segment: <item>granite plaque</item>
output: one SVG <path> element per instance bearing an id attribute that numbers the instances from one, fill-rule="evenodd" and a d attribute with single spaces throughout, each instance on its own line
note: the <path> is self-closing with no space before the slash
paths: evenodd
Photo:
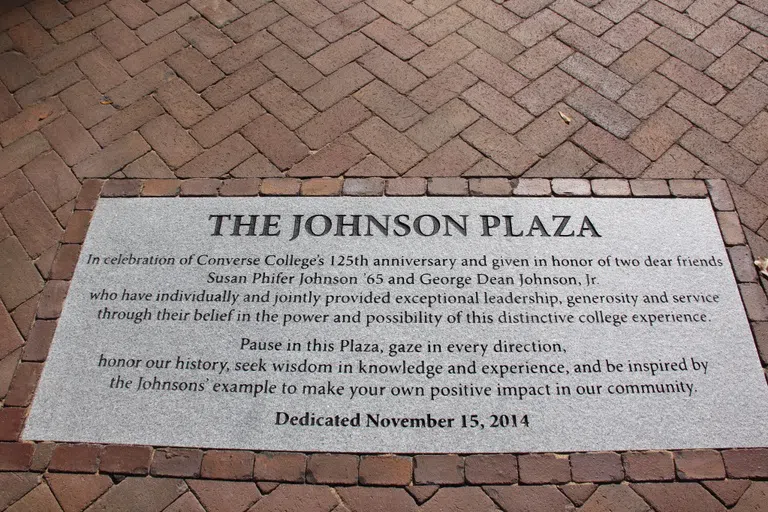
<path id="1" fill-rule="evenodd" d="M 711 205 L 704 199 L 277 198 L 101 199 L 93 217 L 24 434 L 24 439 L 275 450 L 362 452 L 521 452 L 767 446 L 768 389 Z"/>

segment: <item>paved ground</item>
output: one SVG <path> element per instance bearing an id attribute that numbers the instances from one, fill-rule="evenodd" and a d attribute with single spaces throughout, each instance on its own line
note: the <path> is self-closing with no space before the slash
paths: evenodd
<path id="1" fill-rule="evenodd" d="M 727 180 L 738 214 L 730 221 L 738 232 L 739 218 L 752 254 L 768 256 L 768 0 L 509 0 L 501 5 L 491 0 L 185 0 L 34 0 L 21 7 L 0 7 L 0 400 L 0 471 L 33 468 L 31 472 L 0 472 L 0 507 L 15 510 L 81 510 L 103 494 L 90 510 L 246 510 L 337 510 L 431 510 L 563 510 L 586 503 L 583 510 L 723 510 L 768 510 L 768 451 L 718 452 L 522 456 L 485 459 L 279 455 L 244 453 L 37 445 L 15 443 L 44 358 L 78 245 L 87 224 L 90 205 L 107 177 L 110 194 L 180 195 L 223 194 L 511 194 L 519 187 L 541 187 L 542 178 L 648 178 L 632 187 L 669 190 L 665 179 L 721 178 Z M 228 481 L 114 476 L 148 474 L 220 478 Z M 451 485 L 494 482 L 514 483 L 563 485 L 484 487 Z M 700 181 L 669 181 L 669 186 L 692 191 Z M 329 487 L 320 484 L 377 484 L 393 487 Z M 751 300 L 766 304 L 762 290 L 753 283 Z M 488 466 L 507 477 L 479 476 Z M 629 486 L 625 479 L 664 482 Z M 585 182 L 560 182 L 577 190 Z M 304 482 L 305 472 L 312 485 L 267 482 Z M 43 469 L 73 472 L 40 474 Z"/>

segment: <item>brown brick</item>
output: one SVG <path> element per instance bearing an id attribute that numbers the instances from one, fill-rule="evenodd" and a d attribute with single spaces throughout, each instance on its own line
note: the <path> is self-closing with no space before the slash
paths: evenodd
<path id="1" fill-rule="evenodd" d="M 87 80 L 83 80 L 63 91 L 58 95 L 62 102 L 86 129 L 90 129 L 94 125 L 110 116 L 116 111 L 112 105 L 100 103 L 101 96 L 98 92 Z"/>
<path id="2" fill-rule="evenodd" d="M 768 103 L 768 85 L 748 77 L 717 105 L 718 109 L 725 113 L 733 119 L 744 125 L 750 122 Z"/>
<path id="3" fill-rule="evenodd" d="M 169 115 L 162 115 L 145 124 L 139 131 L 142 135 L 170 167 L 178 167 L 184 164 L 200 153 L 202 149 L 192 137 Z"/>
<path id="4" fill-rule="evenodd" d="M 424 44 L 404 29 L 385 18 L 379 18 L 362 29 L 363 33 L 394 54 L 403 59 L 409 59 L 417 54 L 427 47 Z"/>
<path id="5" fill-rule="evenodd" d="M 740 46 L 736 46 L 719 59 L 706 70 L 706 74 L 713 78 L 722 84 L 729 88 L 734 88 L 743 80 L 761 63 L 761 58 Z"/>
<path id="6" fill-rule="evenodd" d="M 725 511 L 718 500 L 697 483 L 648 483 L 644 484 L 633 484 L 632 488 L 657 510 L 702 510 Z"/>
<path id="7" fill-rule="evenodd" d="M 157 91 L 157 99 L 163 106 L 183 127 L 188 128 L 213 113 L 213 109 L 188 86 L 185 81 L 178 79 L 174 79 L 163 84 Z"/>
<path id="8" fill-rule="evenodd" d="M 458 137 L 450 141 L 437 150 L 432 153 L 405 174 L 409 177 L 428 177 L 439 176 L 443 177 L 460 176 L 474 164 L 482 158 L 482 155 Z"/>
<path id="9" fill-rule="evenodd" d="M 654 0 L 643 6 L 640 10 L 642 14 L 656 22 L 678 33 L 688 39 L 692 39 L 703 31 L 704 27 L 690 18 Z"/>
<path id="10" fill-rule="evenodd" d="M 541 510 L 567 510 L 573 506 L 566 496 L 553 486 L 495 486 L 484 488 L 491 498 L 506 510 L 515 510 L 521 507 L 526 507 L 530 504 L 541 507 Z"/>
<path id="11" fill-rule="evenodd" d="M 100 150 L 100 147 L 87 131 L 81 125 L 74 116 L 68 114 L 59 118 L 52 123 L 46 126 L 41 130 L 53 147 L 63 158 L 67 165 L 72 166 L 86 158 L 92 154 Z"/>
<path id="12" fill-rule="evenodd" d="M 433 196 L 468 196 L 468 182 L 465 178 L 451 177 L 428 178 L 427 194 Z"/>
<path id="13" fill-rule="evenodd" d="M 551 184 L 553 194 L 559 196 L 587 196 L 591 195 L 591 189 L 589 180 L 574 178 L 553 178 Z"/>
<path id="14" fill-rule="evenodd" d="M 764 321 L 768 320 L 768 302 L 760 285 L 753 283 L 742 283 L 739 287 L 746 310 L 748 318 L 753 321 Z"/>
<path id="15" fill-rule="evenodd" d="M 636 85 L 619 100 L 619 104 L 631 113 L 639 118 L 646 118 L 655 112 L 671 98 L 672 98 L 679 89 L 677 85 L 664 77 L 656 73 L 652 73 Z"/>
<path id="16" fill-rule="evenodd" d="M 470 105 L 506 131 L 514 134 L 534 118 L 512 101 L 507 99 L 494 89 L 482 82 L 480 82 L 462 94 L 462 98 L 466 100 Z"/>
<path id="17" fill-rule="evenodd" d="M 409 140 L 388 125 L 378 117 L 373 117 L 352 131 L 353 136 L 357 139 L 385 162 L 397 171 L 403 173 L 424 157 L 425 153 Z"/>
<path id="18" fill-rule="evenodd" d="M 204 178 L 194 179 L 181 180 L 180 195 L 183 196 L 216 196 L 221 185 L 221 180 Z"/>
<path id="19" fill-rule="evenodd" d="M 413 462 L 410 457 L 396 456 L 385 456 L 375 455 L 373 456 L 363 456 L 360 461 L 360 483 L 364 485 L 386 485 L 399 486 L 408 485 L 411 481 Z"/>
<path id="20" fill-rule="evenodd" d="M 464 483 L 464 459 L 456 455 L 419 455 L 414 458 L 414 482 L 422 484 L 460 484 Z"/>
<path id="21" fill-rule="evenodd" d="M 49 96 L 53 96 L 81 79 L 83 75 L 75 65 L 74 63 L 69 63 L 42 77 L 16 91 L 15 98 L 19 105 L 23 108 Z"/>
<path id="22" fill-rule="evenodd" d="M 651 179 L 638 179 L 629 181 L 633 196 L 646 197 L 665 197 L 670 195 L 669 187 L 665 180 Z"/>
<path id="23" fill-rule="evenodd" d="M 621 52 L 606 42 L 578 26 L 573 24 L 568 24 L 557 32 L 556 36 L 562 41 L 603 66 L 608 66 L 621 56 Z"/>
<path id="24" fill-rule="evenodd" d="M 694 127 L 680 139 L 680 145 L 706 163 L 732 179 L 737 183 L 742 184 L 751 176 L 755 169 L 754 164 L 738 153 L 705 132 Z"/>
<path id="25" fill-rule="evenodd" d="M 724 450 L 722 453 L 727 473 L 729 478 L 749 478 L 753 479 L 757 478 L 764 479 L 768 473 L 768 449 L 762 448 Z"/>
<path id="26" fill-rule="evenodd" d="M 6 407 L 0 409 L 0 441 L 18 441 L 23 428 L 26 410 L 22 407 L 11 407 L 13 403 L 6 401 Z M 20 375 L 28 365 L 20 365 L 16 372 L 16 376 L 14 378 L 14 382 L 20 379 Z M 13 383 L 8 397 L 13 399 Z"/>
<path id="27" fill-rule="evenodd" d="M 728 248 L 728 252 L 732 265 L 737 282 L 754 282 L 758 280 L 757 272 L 754 263 L 754 259 L 748 246 L 734 246 Z"/>
<path id="28" fill-rule="evenodd" d="M 613 167 L 620 170 L 627 177 L 637 177 L 650 162 L 625 142 L 616 138 L 592 124 L 587 124 L 573 137 L 573 141 L 601 160 Z"/>
<path id="29" fill-rule="evenodd" d="M 679 91 L 668 103 L 668 107 L 674 110 L 721 141 L 726 142 L 732 139 L 741 129 L 740 125 L 715 108 L 702 101 L 692 94 L 686 91 Z"/>
<path id="30" fill-rule="evenodd" d="M 309 152 L 305 145 L 289 130 L 271 115 L 265 114 L 245 127 L 242 131 L 243 135 L 252 143 L 277 166 L 282 169 L 286 169 L 306 156 Z"/>
<path id="31" fill-rule="evenodd" d="M 515 95 L 515 101 L 524 107 L 533 114 L 538 116 L 554 105 L 579 86 L 579 82 L 568 75 L 559 69 L 554 68 L 533 82 Z"/>
<path id="32" fill-rule="evenodd" d="M 209 116 L 196 125 L 190 133 L 203 147 L 208 148 L 218 143 L 264 113 L 264 109 L 249 96 L 245 95 Z"/>
<path id="33" fill-rule="evenodd" d="M 308 26 L 313 27 L 326 20 L 332 17 L 333 13 L 319 3 L 314 0 L 282 0 L 281 5 L 289 12 Z"/>
<path id="34" fill-rule="evenodd" d="M 144 46 L 132 30 L 127 27 L 120 19 L 115 19 L 97 28 L 95 33 L 99 40 L 110 52 L 115 59 L 121 59 L 140 49 Z"/>
<path id="35" fill-rule="evenodd" d="M 534 46 L 562 27 L 567 24 L 567 20 L 563 18 L 549 9 L 542 9 L 521 23 L 515 26 L 508 32 L 513 38 L 529 48 Z"/>
<path id="36" fill-rule="evenodd" d="M 393 179 L 387 180 L 386 187 L 386 195 L 391 196 L 421 196 L 426 194 L 427 188 L 427 180 L 423 178 L 397 178 Z"/>
<path id="37" fill-rule="evenodd" d="M 142 181 L 135 179 L 114 179 L 106 181 L 101 193 L 101 197 L 137 197 L 140 195 Z"/>
<path id="38" fill-rule="evenodd" d="M 701 483 L 727 506 L 732 506 L 736 504 L 750 485 L 749 480 L 725 480 L 721 481 L 705 481 Z M 742 503 L 747 511 L 750 505 L 754 508 L 759 508 L 756 500 L 750 504 L 750 499 L 758 497 L 761 493 L 755 488 L 753 493 L 746 493 L 747 495 Z"/>
<path id="39" fill-rule="evenodd" d="M 154 91 L 164 83 L 174 77 L 173 72 L 163 63 L 159 63 L 138 74 L 130 80 L 111 90 L 106 95 L 113 103 L 117 108 L 124 108 Z"/>
<path id="40" fill-rule="evenodd" d="M 652 21 L 638 13 L 632 13 L 605 33 L 602 37 L 603 41 L 616 47 L 625 52 L 630 50 L 643 40 L 659 26 Z"/>
<path id="41" fill-rule="evenodd" d="M 668 148 L 691 127 L 690 123 L 670 109 L 660 109 L 636 129 L 629 139 L 629 143 L 650 159 L 655 160 L 665 153 Z"/>
<path id="42" fill-rule="evenodd" d="M 518 456 L 518 462 L 520 474 L 520 482 L 528 484 L 565 483 L 571 480 L 570 467 L 568 457 L 564 455 L 550 454 L 528 454 Z"/>
<path id="43" fill-rule="evenodd" d="M 32 191 L 32 187 L 23 173 L 19 170 L 18 170 L 11 173 L 4 178 L 0 179 L 0 208 L 2 208 L 28 193 L 28 192 Z"/>
<path id="44" fill-rule="evenodd" d="M 120 65 L 104 47 L 100 47 L 80 57 L 76 61 L 79 67 L 96 87 L 99 91 L 104 92 L 116 86 L 129 79 L 130 77 Z"/>
<path id="45" fill-rule="evenodd" d="M 418 106 L 392 88 L 380 81 L 376 80 L 364 87 L 354 95 L 357 100 L 380 116 L 384 120 L 400 131 L 407 129 L 426 115 Z"/>
<path id="46" fill-rule="evenodd" d="M 730 145 L 757 164 L 768 159 L 768 137 L 766 133 L 768 126 L 768 114 L 761 112 L 734 138 Z"/>
<path id="47" fill-rule="evenodd" d="M 475 20 L 463 27 L 458 31 L 461 36 L 501 61 L 506 63 L 526 49 L 523 46 L 503 32 L 480 20 Z"/>
<path id="48" fill-rule="evenodd" d="M 317 83 L 303 92 L 303 96 L 319 110 L 324 110 L 346 97 L 375 78 L 368 72 L 355 63 L 350 63 Z"/>
<path id="49" fill-rule="evenodd" d="M 594 452 L 592 453 L 575 453 L 570 456 L 572 476 L 575 482 L 620 482 L 625 477 L 620 455 L 613 452 Z"/>
<path id="50" fill-rule="evenodd" d="M 59 246 L 52 268 L 48 277 L 52 279 L 62 279 L 67 280 L 71 279 L 80 254 L 80 250 L 81 246 L 78 244 L 64 244 Z"/>
<path id="51" fill-rule="evenodd" d="M 252 96 L 260 102 L 260 104 L 276 117 L 285 125 L 290 129 L 294 130 L 305 123 L 313 117 L 317 111 L 305 100 L 279 79 L 276 78 L 260 87 L 252 92 Z"/>
<path id="52" fill-rule="evenodd" d="M 30 443 L 22 443 L 0 443 L 0 471 L 24 471 L 28 470 L 31 464 L 34 450 L 34 445 Z"/>
<path id="53" fill-rule="evenodd" d="M 244 66 L 236 72 L 210 87 L 201 96 L 215 108 L 222 108 L 270 79 L 272 75 L 268 69 L 263 66 L 260 62 L 256 61 L 251 64 Z"/>
<path id="54" fill-rule="evenodd" d="M 327 75 L 333 72 L 368 52 L 377 45 L 361 33 L 353 33 L 321 50 L 307 60 L 309 63 L 323 73 Z"/>
<path id="55" fill-rule="evenodd" d="M 254 196 L 258 195 L 261 183 L 261 179 L 257 178 L 247 178 L 243 179 L 232 179 L 224 180 L 219 191 L 219 196 Z"/>
<path id="56" fill-rule="evenodd" d="M 197 477 L 200 475 L 203 452 L 201 450 L 182 448 L 161 448 L 154 451 L 151 469 L 151 475 L 156 476 Z"/>
<path id="57" fill-rule="evenodd" d="M 0 360 L 0 397 L 5 397 L 8 391 L 14 372 L 21 357 L 22 349 L 18 349 Z"/>
<path id="58" fill-rule="evenodd" d="M 625 138 L 639 125 L 639 120 L 615 103 L 596 93 L 590 88 L 583 86 L 566 97 L 566 103 L 580 112 L 586 117 L 619 138 Z"/>
<path id="59" fill-rule="evenodd" d="M 234 480 L 250 480 L 253 474 L 254 460 L 254 456 L 253 452 L 237 451 L 211 450 L 204 453 L 202 462 L 201 477 L 208 478 Z"/>
<path id="60" fill-rule="evenodd" d="M 148 7 L 140 0 L 112 0 L 108 3 L 108 7 L 130 28 L 135 29 L 157 17 L 154 11 Z"/>
<path id="61" fill-rule="evenodd" d="M 358 466 L 359 462 L 358 457 L 354 455 L 336 454 L 313 454 L 309 456 L 307 463 L 307 482 L 321 484 L 353 484 L 357 483 L 358 475 Z"/>
<path id="62" fill-rule="evenodd" d="M 751 32 L 741 40 L 741 45 L 746 48 L 759 55 L 765 59 L 768 54 L 768 38 L 755 32 Z M 727 20 L 729 18 L 723 18 Z"/>
<path id="63" fill-rule="evenodd" d="M 551 9 L 572 22 L 587 30 L 596 36 L 600 35 L 613 26 L 612 22 L 591 9 L 574 0 L 558 0 L 549 6 Z"/>
<path id="64" fill-rule="evenodd" d="M 360 64 L 383 81 L 401 93 L 406 93 L 425 81 L 426 79 L 421 73 L 411 66 L 393 55 L 383 48 L 377 47 L 359 59 Z"/>
<path id="65" fill-rule="evenodd" d="M 177 33 L 186 39 L 188 43 L 210 59 L 233 45 L 232 41 L 220 31 L 206 20 L 202 18 L 199 18 L 178 29 Z"/>
<path id="66" fill-rule="evenodd" d="M 57 1 L 51 0 L 39 0 L 28 3 L 25 7 L 40 24 L 48 30 L 73 18 L 71 13 L 61 4 Z"/>
<path id="67" fill-rule="evenodd" d="M 343 183 L 343 179 L 325 178 L 310 178 L 301 182 L 301 195 L 306 196 L 336 196 L 341 194 L 342 187 Z"/>
<path id="68" fill-rule="evenodd" d="M 35 104 L 29 106 L 15 116 L 0 124 L 0 143 L 6 146 L 24 136 L 57 119 L 62 115 L 66 113 L 66 107 L 56 98 L 51 98 L 42 102 Z"/>
<path id="69" fill-rule="evenodd" d="M 150 463 L 152 458 L 152 448 L 147 446 L 136 446 L 106 445 L 101 453 L 100 472 L 113 473 L 127 475 L 148 475 Z"/>
<path id="70" fill-rule="evenodd" d="M 346 98 L 324 112 L 317 115 L 303 126 L 295 133 L 312 149 L 318 149 L 355 127 L 371 115 L 366 108 L 353 98 Z"/>
<path id="71" fill-rule="evenodd" d="M 12 41 L 11 45 L 32 59 L 49 51 L 55 46 L 56 42 L 42 26 L 35 20 L 30 19 L 10 29 L 7 33 L 10 37 Z"/>
<path id="72" fill-rule="evenodd" d="M 668 59 L 669 55 L 665 52 L 649 42 L 644 40 L 639 43 L 610 66 L 611 70 L 632 83 L 637 83 L 664 62 Z"/>
<path id="73" fill-rule="evenodd" d="M 527 177 L 560 177 L 579 176 L 584 174 L 595 165 L 595 161 L 586 153 L 569 142 L 565 142 L 550 153 L 542 160 L 541 160 L 524 175 Z"/>
<path id="74" fill-rule="evenodd" d="M 484 51 L 478 48 L 460 62 L 462 66 L 499 92 L 506 96 L 511 96 L 528 84 L 528 80 L 505 64 Z"/>
<path id="75" fill-rule="evenodd" d="M 271 35 L 266 31 L 261 31 L 246 39 L 237 45 L 219 54 L 213 59 L 213 63 L 226 73 L 231 73 L 245 65 L 260 57 L 270 50 L 280 45 L 280 41 Z"/>
<path id="76" fill-rule="evenodd" d="M 183 166 L 176 170 L 176 175 L 183 178 L 194 177 L 219 177 L 226 173 L 256 152 L 252 145 L 247 142 L 240 134 L 234 134 L 215 146 L 207 150 Z"/>
<path id="77" fill-rule="evenodd" d="M 47 473 L 46 480 L 55 497 L 62 509 L 67 511 L 74 510 L 82 510 L 89 505 L 112 486 L 112 481 L 107 475 L 87 475 Z"/>
<path id="78" fill-rule="evenodd" d="M 339 176 L 366 156 L 368 150 L 348 135 L 343 135 L 327 146 L 317 152 L 310 155 L 299 163 L 295 165 L 288 171 L 287 175 L 295 177 L 318 176 Z"/>
<path id="79" fill-rule="evenodd" d="M 428 152 L 434 151 L 444 144 L 478 119 L 479 115 L 460 100 L 456 99 L 447 103 L 409 129 L 406 135 Z"/>
<path id="80" fill-rule="evenodd" d="M 31 192 L 3 208 L 2 213 L 7 223 L 11 227 L 28 254 L 34 258 L 56 243 L 64 232 L 36 192 Z"/>
<path id="81" fill-rule="evenodd" d="M 562 62 L 559 66 L 562 70 L 584 83 L 602 95 L 612 100 L 616 100 L 624 94 L 632 86 L 627 81 L 585 56 L 579 53 L 572 55 Z"/>
<path id="82" fill-rule="evenodd" d="M 456 97 L 479 80 L 476 77 L 458 65 L 455 64 L 448 67 L 412 91 L 409 96 L 409 98 L 428 112 L 432 112 L 447 102 Z"/>
<path id="83" fill-rule="evenodd" d="M 669 182 L 672 195 L 676 197 L 707 197 L 708 193 L 705 183 L 700 180 L 690 180 L 674 179 Z"/>
<path id="84" fill-rule="evenodd" d="M 153 42 L 171 33 L 191 21 L 199 17 L 199 15 L 193 8 L 188 5 L 184 4 L 163 14 L 163 15 L 152 20 L 138 28 L 136 33 L 141 40 L 148 44 Z"/>
<path id="85" fill-rule="evenodd" d="M 114 14 L 105 6 L 100 6 L 59 25 L 58 25 L 50 31 L 52 36 L 60 42 L 64 42 L 91 31 L 114 18 Z"/>
<path id="86" fill-rule="evenodd" d="M 555 37 L 550 37 L 525 52 L 514 59 L 510 64 L 513 68 L 530 79 L 535 79 L 545 73 L 565 59 L 573 52 L 569 47 L 560 42 Z"/>
<path id="87" fill-rule="evenodd" d="M 462 133 L 462 138 L 510 172 L 512 176 L 518 176 L 531 166 L 537 161 L 536 155 L 512 137 L 487 120 L 481 119 Z"/>
<path id="88" fill-rule="evenodd" d="M 223 78 L 224 74 L 198 51 L 192 47 L 188 47 L 172 56 L 168 60 L 168 65 L 172 67 L 195 91 L 199 92 Z"/>
<path id="89" fill-rule="evenodd" d="M 51 461 L 48 467 L 49 471 L 70 472 L 94 473 L 98 470 L 99 464 L 99 456 L 101 449 L 99 445 L 77 444 L 60 444 L 55 447 Z"/>
<path id="90" fill-rule="evenodd" d="M 658 68 L 659 72 L 668 78 L 706 102 L 712 104 L 716 103 L 725 95 L 725 91 L 722 86 L 702 73 L 676 58 L 672 57 L 666 61 Z"/>
<path id="91" fill-rule="evenodd" d="M 716 58 L 710 53 L 694 43 L 684 38 L 665 27 L 661 27 L 649 36 L 648 40 L 697 70 L 702 71 L 715 61 Z"/>
<path id="92" fill-rule="evenodd" d="M 706 183 L 714 209 L 720 211 L 731 211 L 735 209 L 734 203 L 727 183 L 724 179 L 711 179 L 706 181 Z"/>
<path id="93" fill-rule="evenodd" d="M 343 195 L 348 196 L 380 196 L 384 194 L 386 184 L 383 178 L 375 177 L 369 177 L 365 178 L 345 178 L 343 185 Z"/>
<path id="94" fill-rule="evenodd" d="M 378 13 L 363 3 L 359 3 L 341 12 L 319 24 L 315 27 L 315 31 L 329 41 L 333 42 L 353 32 L 358 30 L 375 19 L 379 17 Z"/>
<path id="95" fill-rule="evenodd" d="M 522 130 L 516 134 L 518 140 L 541 156 L 548 154 L 563 143 L 586 123 L 586 119 L 577 112 L 563 104 L 558 104 L 544 114 L 540 116 Z M 571 120 L 568 122 L 564 121 L 563 114 Z"/>
<path id="96" fill-rule="evenodd" d="M 11 51 L 0 54 L 0 80 L 2 80 L 9 91 L 13 92 L 17 90 L 38 78 L 39 73 L 35 67 L 26 56 L 16 52 Z"/>
<path id="97" fill-rule="evenodd" d="M 234 177 L 242 178 L 255 177 L 278 177 L 283 175 L 265 156 L 260 153 L 257 153 L 229 172 Z"/>
<path id="98" fill-rule="evenodd" d="M 696 38 L 695 43 L 713 54 L 717 56 L 722 56 L 742 39 L 746 35 L 750 33 L 749 29 L 743 26 L 727 17 L 723 17 L 706 30 Z"/>
<path id="99" fill-rule="evenodd" d="M 186 45 L 186 41 L 175 33 L 171 33 L 143 48 L 120 61 L 121 66 L 133 76 L 140 72 L 182 50 Z M 186 79 L 201 89 L 217 80 L 221 75 L 214 72 L 205 76 L 205 78 L 198 78 L 207 69 L 191 68 L 199 64 L 203 68 L 211 69 L 212 65 L 206 60 L 204 65 L 199 61 L 192 63 L 185 61 L 181 64 L 183 57 L 178 55 L 168 59 L 169 64 Z M 193 48 L 187 52 L 197 52 Z M 183 51 L 181 55 L 187 55 Z"/>
<path id="100" fill-rule="evenodd" d="M 306 455 L 299 453 L 282 453 L 260 452 L 255 454 L 253 476 L 255 480 L 303 483 L 307 460 Z"/>
<path id="101" fill-rule="evenodd" d="M 112 487 L 89 508 L 94 512 L 123 511 L 133 508 L 139 510 L 163 510 L 187 490 L 187 487 L 182 480 L 163 478 L 129 477 Z"/>
<path id="102" fill-rule="evenodd" d="M 174 179 L 145 179 L 142 183 L 141 195 L 145 197 L 161 197 L 174 196 L 178 195 L 180 191 L 181 181 Z"/>
<path id="103" fill-rule="evenodd" d="M 144 139 L 136 132 L 132 132 L 117 141 L 104 148 L 103 150 L 74 166 L 73 171 L 76 176 L 80 178 L 108 177 L 115 173 L 126 165 L 147 152 L 151 149 Z"/>
<path id="104" fill-rule="evenodd" d="M 483 484 L 512 484 L 517 483 L 518 477 L 517 459 L 514 455 L 500 454 L 494 455 L 474 455 L 468 456 L 465 460 L 465 472 L 467 482 L 474 485 Z"/>
<path id="105" fill-rule="evenodd" d="M 627 452 L 622 455 L 627 479 L 633 481 L 665 481 L 674 480 L 675 476 L 675 467 L 671 452 L 659 451 L 643 451 L 641 452 Z"/>
<path id="106" fill-rule="evenodd" d="M 75 208 L 79 210 L 92 210 L 94 209 L 104 184 L 104 180 L 94 179 L 84 179 L 82 185 L 82 186 L 75 203 Z"/>
<path id="107" fill-rule="evenodd" d="M 4 121 L 14 116 L 22 110 L 11 94 L 4 85 L 0 81 L 0 122 Z"/>
<path id="108" fill-rule="evenodd" d="M 298 54 L 306 58 L 328 45 L 328 43 L 314 31 L 293 16 L 286 16 L 279 21 L 269 26 L 269 30 L 272 34 Z"/>
<path id="109" fill-rule="evenodd" d="M 217 27 L 222 27 L 243 16 L 243 13 L 233 5 L 225 0 L 221 1 L 203 0 L 192 0 L 190 5 Z"/>
<path id="110" fill-rule="evenodd" d="M 415 67 L 425 75 L 429 77 L 434 76 L 441 71 L 469 54 L 475 47 L 474 45 L 462 37 L 455 33 L 446 37 L 437 43 L 420 53 L 408 62 Z"/>
<path id="111" fill-rule="evenodd" d="M 369 5 L 390 20 L 406 29 L 410 29 L 425 19 L 423 14 L 402 0 L 376 0 L 369 2 Z"/>

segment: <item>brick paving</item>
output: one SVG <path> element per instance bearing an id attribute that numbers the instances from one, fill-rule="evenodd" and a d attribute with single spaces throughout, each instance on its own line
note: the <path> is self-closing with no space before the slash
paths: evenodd
<path id="1" fill-rule="evenodd" d="M 768 510 L 768 448 L 607 453 L 394 456 L 284 453 L 20 442 L 19 437 L 93 209 L 99 196 L 321 195 L 574 196 L 710 197 L 718 217 L 764 366 L 768 366 L 768 299 L 751 260 L 768 254 L 768 5 L 764 0 L 225 0 L 5 0 L 0 8 L 0 435 L 0 509 L 16 511 L 416 511 L 643 511 Z"/>

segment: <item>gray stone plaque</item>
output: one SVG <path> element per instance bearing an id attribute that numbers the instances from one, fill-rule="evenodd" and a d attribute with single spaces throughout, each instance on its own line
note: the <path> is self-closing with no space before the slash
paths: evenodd
<path id="1" fill-rule="evenodd" d="M 172 199 L 101 199 L 94 214 L 25 431 L 25 439 L 276 450 L 363 452 L 516 452 L 768 446 L 768 391 L 728 259 L 709 200 L 655 199 L 222 198 Z"/>

